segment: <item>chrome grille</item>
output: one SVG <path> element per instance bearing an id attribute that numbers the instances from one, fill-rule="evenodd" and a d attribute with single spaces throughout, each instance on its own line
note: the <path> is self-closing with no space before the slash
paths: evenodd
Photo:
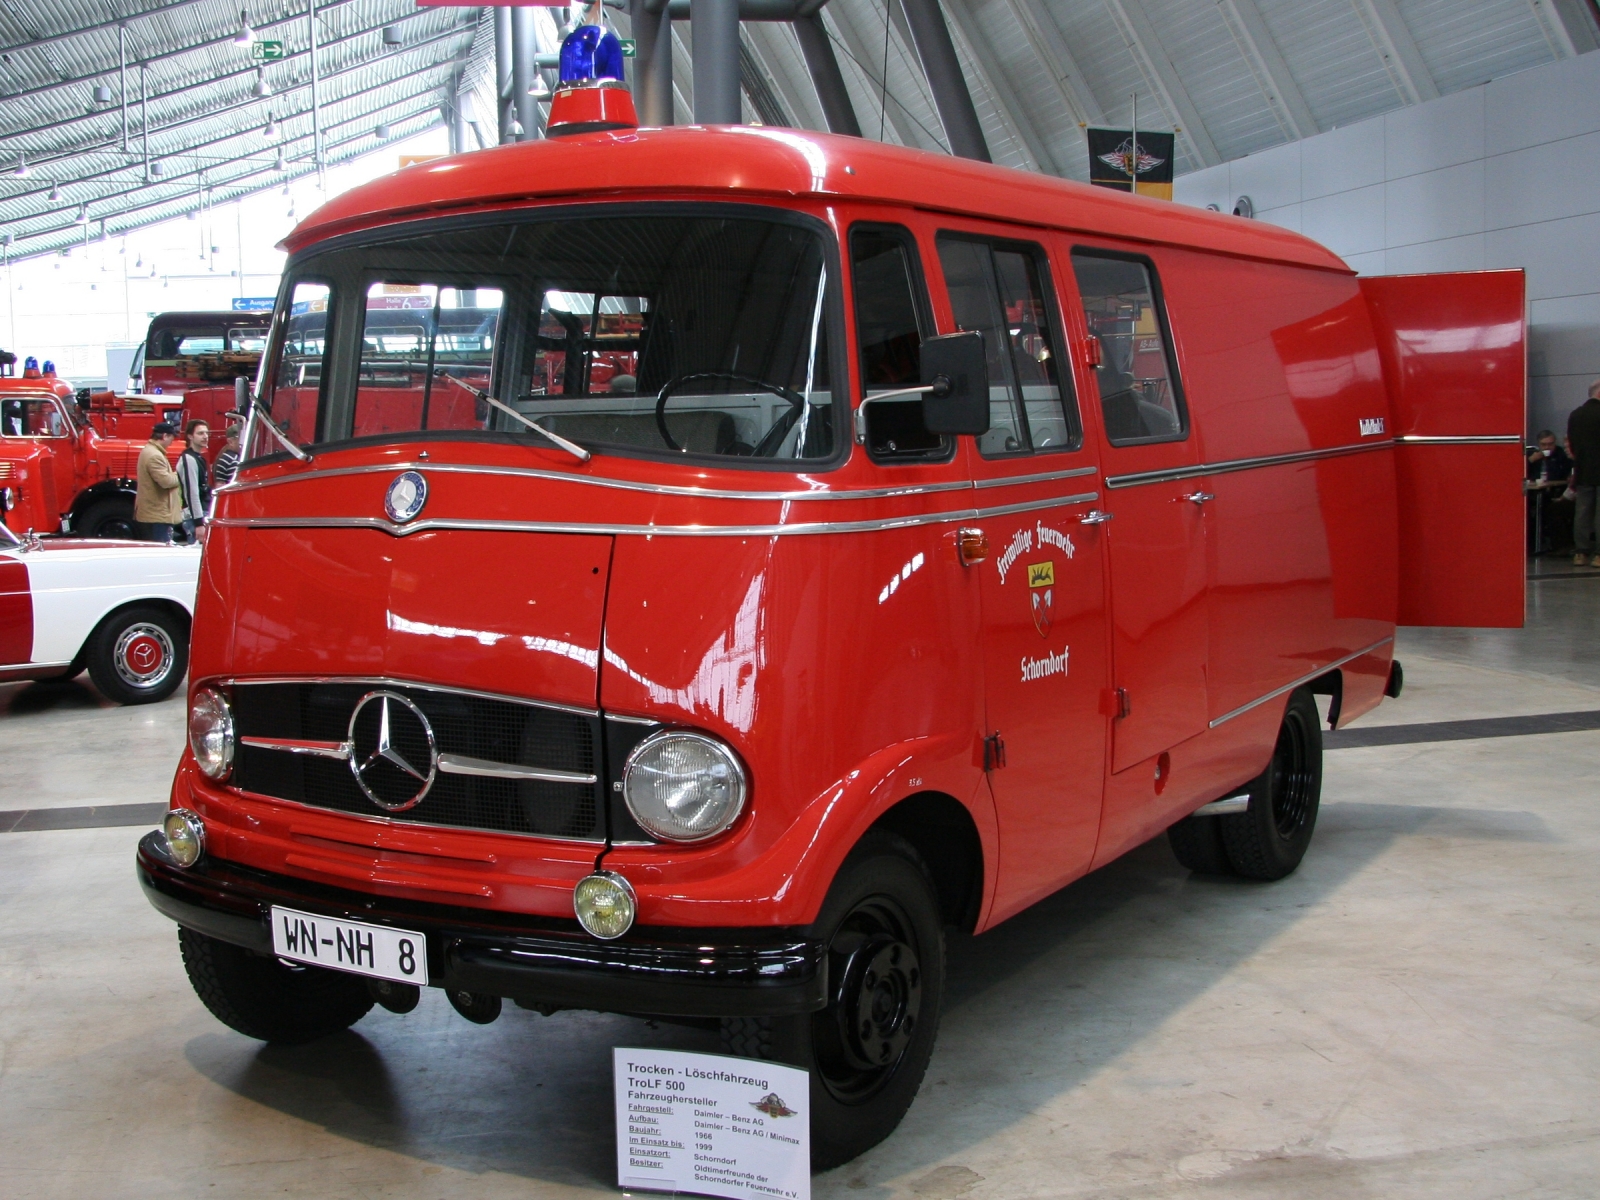
<path id="1" fill-rule="evenodd" d="M 363 793 L 347 759 L 248 744 L 250 740 L 344 744 L 361 697 L 379 688 L 406 697 L 422 712 L 433 732 L 439 756 L 600 777 L 600 732 L 598 715 L 463 691 L 376 680 L 238 683 L 230 687 L 238 743 L 230 785 L 241 790 L 316 807 L 371 817 L 389 816 Z M 598 783 L 519 779 L 440 772 L 420 803 L 394 817 L 407 822 L 594 841 L 604 840 L 605 824 Z"/>

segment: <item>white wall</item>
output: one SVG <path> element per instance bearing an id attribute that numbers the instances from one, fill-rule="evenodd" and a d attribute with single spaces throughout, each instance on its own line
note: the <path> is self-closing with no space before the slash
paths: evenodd
<path id="1" fill-rule="evenodd" d="M 1590 383 L 1600 378 L 1600 52 L 1523 71 L 1465 91 L 1178 178 L 1173 193 L 1179 202 L 1231 211 L 1239 195 L 1251 196 L 1258 218 L 1300 231 L 1331 248 L 1362 274 L 1379 275 L 1521 267 L 1527 271 L 1530 329 L 1529 433 L 1546 426 L 1564 434 L 1567 413 L 1583 401 Z"/>

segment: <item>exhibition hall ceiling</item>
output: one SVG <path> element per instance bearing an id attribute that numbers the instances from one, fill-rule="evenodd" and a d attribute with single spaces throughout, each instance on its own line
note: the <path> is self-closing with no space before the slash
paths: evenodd
<path id="1" fill-rule="evenodd" d="M 944 0 L 942 6 L 995 162 L 1072 178 L 1088 178 L 1083 125 L 1128 125 L 1136 95 L 1140 128 L 1176 129 L 1179 173 L 1225 161 L 1600 46 L 1600 21 L 1594 0 Z M 10 258 L 52 252 L 315 173 L 308 0 L 244 3 L 252 43 L 240 44 L 241 0 L 0 0 L 0 237 Z M 463 113 L 477 122 L 467 145 L 495 136 L 492 15 L 475 7 L 417 7 L 413 0 L 317 0 L 317 107 L 325 164 L 345 161 Z M 829 0 L 822 15 L 865 136 L 936 150 L 946 142 L 897 0 Z M 747 120 L 817 129 L 826 127 L 796 37 L 787 23 L 746 22 L 741 67 Z M 689 22 L 673 22 L 677 119 L 688 121 L 693 99 Z M 555 24 L 540 19 L 540 50 L 554 49 Z M 626 37 L 629 18 L 618 11 L 614 22 Z"/>

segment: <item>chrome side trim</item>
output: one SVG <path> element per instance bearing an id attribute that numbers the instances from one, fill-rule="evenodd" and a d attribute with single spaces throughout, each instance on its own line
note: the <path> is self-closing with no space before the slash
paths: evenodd
<path id="1" fill-rule="evenodd" d="M 1247 811 L 1250 798 L 1249 793 L 1224 797 L 1204 805 L 1189 815 L 1197 817 L 1226 815 Z"/>
<path id="2" fill-rule="evenodd" d="M 1392 634 L 1366 647 L 1313 670 L 1274 690 L 1210 721 L 1208 728 L 1215 728 L 1228 721 L 1301 686 L 1326 673 L 1394 641 Z"/>
<path id="3" fill-rule="evenodd" d="M 1451 445 L 1508 444 L 1523 444 L 1524 440 L 1520 435 L 1509 434 L 1505 435 L 1452 435 L 1448 436 L 1402 435 L 1395 439 L 1398 443 L 1407 444 Z"/>
<path id="4" fill-rule="evenodd" d="M 1394 445 L 1394 440 L 1385 438 L 1364 443 L 1282 454 L 1199 464 L 1166 470 L 1107 477 L 1104 482 L 1107 489 L 1112 490 L 1149 484 L 1176 481 L 1208 475 L 1224 474 L 1272 466 L 1299 463 L 1389 448 Z"/>
<path id="5" fill-rule="evenodd" d="M 305 471 L 270 479 L 239 481 L 226 485 L 233 491 L 247 491 L 307 480 L 370 474 L 388 474 L 411 470 L 445 474 L 467 474 L 539 479 L 628 491 L 698 498 L 752 501 L 863 500 L 970 490 L 973 482 L 967 480 L 848 490 L 767 491 L 724 490 L 678 485 L 663 485 L 537 469 L 436 463 L 426 459 L 387 464 Z"/>
<path id="6" fill-rule="evenodd" d="M 56 662 L 26 662 L 11 664 L 0 664 L 0 671 L 52 669 L 60 667 L 66 667 L 71 665 L 71 660 Z"/>
<path id="7" fill-rule="evenodd" d="M 384 687 L 398 687 L 471 696 L 479 698 L 559 711 L 590 717 L 600 716 L 599 710 L 528 698 L 388 677 L 348 676 L 267 676 L 227 677 L 206 681 L 213 685 L 244 687 L 259 684 L 345 684 Z"/>
<path id="8" fill-rule="evenodd" d="M 353 745 L 349 742 L 324 742 L 295 739 L 272 739 L 256 737 L 239 737 L 240 744 L 262 749 L 348 761 L 353 753 Z"/>
<path id="9" fill-rule="evenodd" d="M 1085 466 L 1060 471 L 1019 476 L 977 480 L 972 485 L 975 490 L 1046 482 L 1095 474 L 1099 468 L 1095 466 Z"/>
<path id="10" fill-rule="evenodd" d="M 806 522 L 782 525 L 643 525 L 575 522 L 529 522 L 445 518 L 414 521 L 402 526 L 377 517 L 214 517 L 214 525 L 250 528 L 353 528 L 377 530 L 398 537 L 434 530 L 457 530 L 510 533 L 547 533 L 616 536 L 684 536 L 763 537 L 867 532 L 960 522 L 1098 500 L 1098 491 L 986 508 L 977 508 L 856 521 Z"/>
<path id="11" fill-rule="evenodd" d="M 448 753 L 439 755 L 437 762 L 438 770 L 443 773 L 516 780 L 582 784 L 596 783 L 597 775 L 567 771 L 553 768 L 541 768 L 503 763 Z"/>

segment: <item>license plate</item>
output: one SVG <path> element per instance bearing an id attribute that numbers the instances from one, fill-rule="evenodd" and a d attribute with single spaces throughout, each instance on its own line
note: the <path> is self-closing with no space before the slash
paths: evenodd
<path id="1" fill-rule="evenodd" d="M 297 962 L 399 982 L 427 985 L 426 939 L 422 934 L 390 927 L 342 920 L 275 906 L 271 909 L 274 955 Z"/>

